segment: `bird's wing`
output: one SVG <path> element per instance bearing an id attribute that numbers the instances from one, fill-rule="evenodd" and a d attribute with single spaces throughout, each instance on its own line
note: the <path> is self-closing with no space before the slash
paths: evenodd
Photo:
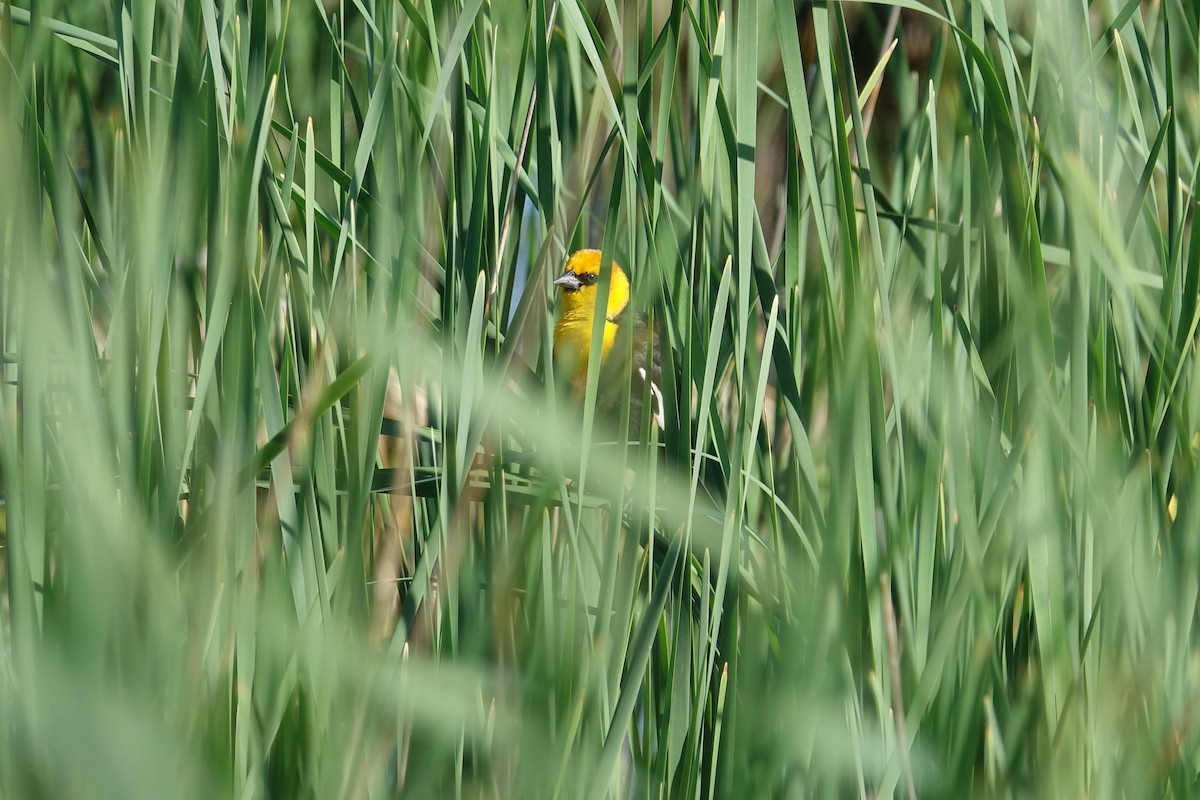
<path id="1" fill-rule="evenodd" d="M 605 361 L 598 401 L 599 406 L 615 417 L 619 417 L 624 397 L 628 396 L 630 405 L 629 435 L 635 439 L 641 434 L 644 400 L 649 399 L 648 413 L 653 421 L 661 430 L 665 429 L 665 410 L 661 386 L 661 360 L 657 337 L 641 316 L 623 314 L 614 321 L 618 323 L 618 335 Z"/>

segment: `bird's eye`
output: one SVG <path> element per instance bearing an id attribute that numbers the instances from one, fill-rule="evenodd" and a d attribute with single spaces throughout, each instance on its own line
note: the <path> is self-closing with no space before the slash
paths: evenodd
<path id="1" fill-rule="evenodd" d="M 598 275 L 594 273 L 586 273 L 579 276 L 580 282 L 584 285 L 594 285 L 598 279 Z"/>

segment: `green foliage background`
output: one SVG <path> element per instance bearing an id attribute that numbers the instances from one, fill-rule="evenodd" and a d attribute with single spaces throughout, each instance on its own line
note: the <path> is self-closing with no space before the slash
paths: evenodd
<path id="1" fill-rule="evenodd" d="M 1199 230 L 1194 223 L 1200 148 L 1200 22 L 1189 0 L 945 0 L 937 2 L 336 0 L 29 0 L 0 6 L 0 520 L 0 797 L 1192 797 L 1200 788 L 1198 597 L 1200 590 Z M 625 265 L 669 348 L 668 423 L 657 449 L 615 447 L 592 407 L 557 403 L 548 351 L 552 279 L 570 250 L 598 246 Z"/>

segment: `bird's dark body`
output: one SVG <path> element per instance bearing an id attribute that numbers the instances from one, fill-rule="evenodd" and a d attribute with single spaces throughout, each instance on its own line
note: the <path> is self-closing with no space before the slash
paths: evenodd
<path id="1" fill-rule="evenodd" d="M 646 319 L 628 307 L 610 320 L 618 325 L 618 333 L 603 367 L 599 382 L 597 405 L 614 426 L 619 426 L 623 411 L 623 398 L 628 396 L 629 412 L 628 438 L 632 441 L 640 440 L 645 430 L 645 438 L 650 439 L 650 427 L 657 425 L 661 427 L 662 418 L 661 371 L 661 351 L 657 334 L 647 323 Z M 647 379 L 652 383 L 652 387 L 647 385 Z"/>

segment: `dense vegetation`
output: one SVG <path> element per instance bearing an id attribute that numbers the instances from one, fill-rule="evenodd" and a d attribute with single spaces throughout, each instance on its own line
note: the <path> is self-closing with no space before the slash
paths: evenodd
<path id="1" fill-rule="evenodd" d="M 24 797 L 1188 797 L 1200 790 L 1200 477 L 1200 229 L 1194 223 L 1200 159 L 1200 21 L 1191 0 L 898 0 L 892 3 L 682 0 L 454 0 L 24 0 L 0 6 L 0 593 L 0 798 Z M 646 447 L 617 447 L 591 402 L 561 403 L 548 357 L 553 278 L 570 250 L 600 246 L 632 272 L 638 304 L 669 344 L 666 430 Z"/>

